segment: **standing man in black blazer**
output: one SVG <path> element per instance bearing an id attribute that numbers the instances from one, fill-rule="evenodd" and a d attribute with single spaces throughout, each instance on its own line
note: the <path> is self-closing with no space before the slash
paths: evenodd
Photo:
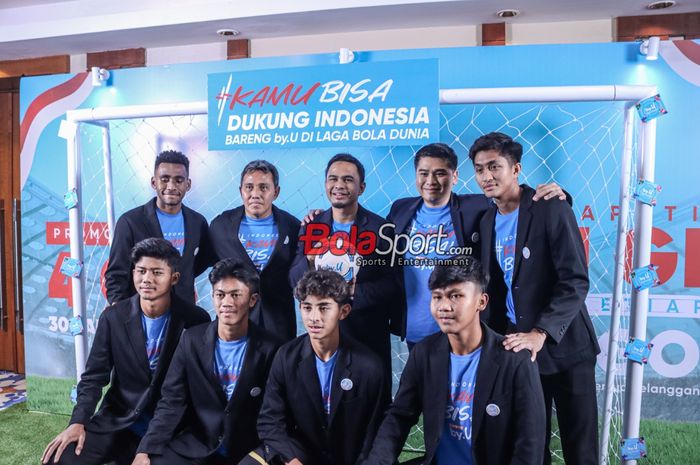
<path id="1" fill-rule="evenodd" d="M 341 330 L 339 322 L 347 317 L 350 312 L 348 285 L 340 275 L 331 270 L 308 271 L 296 286 L 295 295 L 299 301 L 302 319 L 308 333 L 284 345 L 278 352 L 273 362 L 258 422 L 258 431 L 264 447 L 256 452 L 257 463 L 296 465 L 355 465 L 368 453 L 387 403 L 385 386 L 390 382 L 380 360 L 372 351 L 349 337 Z M 251 459 L 245 464 L 256 464 Z"/>
<path id="2" fill-rule="evenodd" d="M 160 397 L 161 387 L 183 329 L 209 321 L 209 315 L 202 309 L 181 299 L 171 292 L 180 277 L 177 268 L 180 255 L 170 242 L 159 238 L 148 238 L 136 244 L 130 254 L 133 265 L 133 284 L 138 294 L 108 307 L 101 314 L 85 369 L 77 388 L 77 400 L 67 429 L 58 435 L 45 449 L 42 458 L 44 465 L 53 459 L 53 463 L 95 465 L 113 461 L 120 465 L 130 465 L 137 447 L 151 420 L 155 406 Z M 102 396 L 102 388 L 110 385 L 96 413 L 96 407 Z"/>
<path id="3" fill-rule="evenodd" d="M 482 194 L 454 194 L 453 189 L 458 180 L 458 157 L 451 147 L 443 143 L 431 143 L 419 149 L 414 156 L 415 182 L 419 197 L 402 198 L 392 204 L 387 220 L 394 225 L 395 234 L 405 234 L 413 240 L 418 236 L 426 237 L 437 232 L 444 234 L 437 251 L 437 238 L 430 239 L 431 250 L 424 249 L 416 253 L 402 254 L 402 258 L 417 259 L 410 264 L 395 268 L 400 289 L 392 309 L 392 332 L 406 339 L 410 348 L 425 337 L 438 331 L 438 326 L 430 314 L 430 294 L 427 287 L 428 279 L 434 267 L 428 263 L 433 258 L 448 258 L 455 255 L 466 254 L 480 258 L 479 222 L 492 203 Z M 534 200 L 558 197 L 564 199 L 565 195 L 556 183 L 538 186 Z"/>
<path id="4" fill-rule="evenodd" d="M 351 154 L 337 154 L 329 160 L 326 169 L 325 190 L 332 207 L 318 214 L 310 224 L 305 225 L 301 230 L 297 253 L 290 272 L 290 280 L 293 287 L 298 283 L 307 271 L 315 269 L 318 256 L 308 252 L 318 239 L 310 238 L 307 232 L 312 228 L 320 227 L 325 228 L 329 235 L 342 230 L 351 235 L 354 227 L 358 237 L 368 232 L 378 238 L 378 231 L 387 221 L 359 205 L 359 198 L 365 190 L 365 169 L 361 162 Z M 394 300 L 397 289 L 395 278 L 388 264 L 380 264 L 380 257 L 376 251 L 362 257 L 370 264 L 361 267 L 357 275 L 352 277 L 351 282 L 352 313 L 340 323 L 345 333 L 364 344 L 377 353 L 384 363 L 387 375 L 391 375 L 391 352 L 389 326 L 390 322 L 390 308 Z M 382 250 L 388 247 L 377 239 L 377 247 Z"/>
<path id="5" fill-rule="evenodd" d="M 426 455 L 409 463 L 444 465 L 505 465 L 509 464 L 540 465 L 544 448 L 545 410 L 537 368 L 527 352 L 515 353 L 504 350 L 502 338 L 480 321 L 479 315 L 487 306 L 488 296 L 485 292 L 488 280 L 477 259 L 463 256 L 453 258 L 450 265 L 436 265 L 429 279 L 431 297 L 430 310 L 441 331 L 416 344 L 403 371 L 398 392 L 379 430 L 369 457 L 362 465 L 392 465 L 398 457 L 412 426 L 416 424 L 422 412 Z"/>
<path id="6" fill-rule="evenodd" d="M 153 237 L 165 238 L 174 245 L 182 257 L 179 266 L 180 278 L 174 289 L 176 294 L 181 298 L 191 302 L 195 301 L 194 279 L 208 267 L 211 254 L 209 244 L 207 220 L 200 214 L 182 204 L 183 199 L 191 187 L 188 158 L 180 152 L 168 149 L 156 156 L 154 174 L 151 180 L 151 185 L 157 196 L 147 203 L 124 213 L 117 222 L 113 234 L 105 280 L 108 303 L 114 303 L 132 296 L 136 293 L 131 280 L 131 264 L 129 260 L 129 252 L 136 243 L 146 238 Z"/>
<path id="7" fill-rule="evenodd" d="M 552 400 L 556 407 L 564 458 L 568 465 L 597 465 L 597 408 L 595 378 L 595 357 L 600 351 L 592 324 L 585 305 L 589 284 L 585 250 L 572 208 L 564 201 L 533 202 L 534 191 L 528 185 L 519 185 L 518 179 L 521 169 L 522 146 L 503 133 L 491 133 L 476 139 L 469 154 L 475 168 L 477 180 L 485 194 L 494 201 L 494 207 L 485 214 L 481 222 L 482 256 L 485 271 L 491 278 L 489 289 L 491 300 L 485 319 L 491 327 L 507 335 L 503 347 L 516 352 L 527 349 L 538 364 L 547 410 L 547 440 L 544 463 L 551 463 L 549 448 Z"/>
<path id="8" fill-rule="evenodd" d="M 259 277 L 253 269 L 232 259 L 226 259 L 215 264 L 209 275 L 217 318 L 214 322 L 189 329 L 183 335 L 174 356 L 162 389 L 162 396 L 146 434 L 141 441 L 133 465 L 184 465 L 196 462 L 201 465 L 236 464 L 251 450 L 259 445 L 256 424 L 270 367 L 278 346 L 278 339 L 249 321 L 249 311 L 254 307 L 259 294 Z"/>
<path id="9" fill-rule="evenodd" d="M 251 311 L 250 320 L 286 341 L 296 338 L 296 320 L 293 293 L 288 277 L 291 265 L 296 252 L 299 229 L 299 220 L 287 212 L 276 207 L 273 203 L 279 195 L 280 191 L 278 171 L 274 165 L 264 160 L 254 160 L 246 165 L 241 173 L 240 194 L 244 205 L 233 209 L 224 211 L 213 220 L 209 230 L 212 246 L 217 259 L 233 258 L 256 268 L 260 275 L 260 292 L 257 306 Z"/>

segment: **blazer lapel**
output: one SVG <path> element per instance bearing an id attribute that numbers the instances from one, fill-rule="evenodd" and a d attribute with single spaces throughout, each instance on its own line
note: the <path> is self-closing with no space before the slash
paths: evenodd
<path id="1" fill-rule="evenodd" d="M 151 375 L 148 358 L 146 352 L 146 344 L 141 317 L 141 312 L 138 293 L 131 297 L 131 302 L 129 316 L 125 322 L 126 330 L 131 346 L 133 352 L 138 366 L 150 380 Z"/>
<path id="2" fill-rule="evenodd" d="M 472 405 L 472 444 L 477 444 L 480 427 L 486 407 L 487 402 L 491 396 L 492 390 L 500 368 L 494 355 L 495 350 L 499 350 L 494 333 L 483 324 L 481 326 L 484 333 L 481 356 L 477 370 L 475 392 Z"/>
<path id="3" fill-rule="evenodd" d="M 338 356 L 333 374 L 331 393 L 331 406 L 328 424 L 331 425 L 335 416 L 341 400 L 344 396 L 346 391 L 341 385 L 342 381 L 346 379 L 352 380 L 352 373 L 351 368 L 352 354 L 350 349 L 346 346 L 342 346 L 338 349 L 339 351 Z"/>
<path id="4" fill-rule="evenodd" d="M 147 230 L 149 237 L 158 237 L 163 238 L 163 234 L 161 229 L 160 224 L 157 218 L 156 208 L 156 199 L 154 198 L 145 205 L 145 213 L 143 220 Z"/>
<path id="5" fill-rule="evenodd" d="M 424 408 L 424 412 L 431 412 L 431 416 L 426 416 L 424 422 L 432 422 L 434 427 L 433 430 L 438 432 L 438 438 L 425 438 L 426 442 L 438 439 L 443 429 L 443 425 L 449 394 L 450 354 L 451 350 L 447 336 L 443 334 L 439 338 L 430 352 L 427 378 L 429 385 L 428 392 L 431 392 L 430 399 L 432 407 L 428 408 Z"/>
<path id="6" fill-rule="evenodd" d="M 302 358 L 298 365 L 299 375 L 300 379 L 315 413 L 314 417 L 320 419 L 325 415 L 322 403 L 322 395 L 315 362 L 315 354 L 307 337 L 304 342 L 304 346 L 301 351 Z"/>
<path id="7" fill-rule="evenodd" d="M 450 204 L 450 213 L 453 225 L 454 235 L 455 233 L 456 240 L 459 246 L 464 247 L 465 243 L 463 235 L 462 220 L 461 214 L 458 205 L 458 201 L 455 194 L 452 192 L 450 199 L 449 206 Z"/>
<path id="8" fill-rule="evenodd" d="M 199 346 L 195 345 L 197 348 L 197 356 L 204 373 L 205 378 L 213 387 L 222 405 L 226 405 L 227 401 L 226 396 L 220 384 L 215 371 L 215 358 L 216 342 L 218 338 L 218 319 L 210 323 L 204 334 L 203 344 Z"/>
<path id="9" fill-rule="evenodd" d="M 264 386 L 252 386 L 255 378 L 255 369 L 260 365 L 259 360 L 262 352 L 259 350 L 260 342 L 257 333 L 252 324 L 249 324 L 248 341 L 246 350 L 241 368 L 241 373 L 231 397 L 228 403 L 232 411 L 236 404 L 244 403 L 249 396 L 252 396 L 251 389 L 257 387 L 261 392 L 256 395 L 261 395 Z"/>
<path id="10" fill-rule="evenodd" d="M 486 211 L 482 220 L 483 227 L 481 227 L 482 265 L 485 275 L 489 276 L 490 270 L 490 264 L 493 253 L 493 240 L 495 217 L 497 210 L 495 206 Z"/>
<path id="11" fill-rule="evenodd" d="M 238 207 L 231 212 L 231 216 L 229 218 L 229 225 L 231 229 L 230 233 L 233 235 L 232 239 L 232 244 L 237 256 L 241 257 L 242 260 L 246 262 L 248 266 L 252 267 L 252 269 L 257 269 L 246 251 L 244 244 L 242 244 L 239 238 L 240 226 L 245 213 L 244 207 Z"/>
<path id="12" fill-rule="evenodd" d="M 281 222 L 279 210 L 274 204 L 272 207 L 273 219 L 278 231 L 278 238 L 276 243 L 268 260 L 267 265 L 263 269 L 263 273 L 269 265 L 277 256 L 284 245 L 288 244 L 291 240 L 289 228 L 287 226 L 286 222 Z"/>
<path id="13" fill-rule="evenodd" d="M 421 197 L 413 198 L 406 208 L 398 212 L 397 218 L 394 218 L 395 222 L 395 234 L 405 233 L 415 215 L 416 212 L 420 207 L 423 201 Z"/>
<path id="14" fill-rule="evenodd" d="M 183 216 L 185 238 L 185 242 L 182 255 L 186 257 L 189 253 L 192 256 L 196 255 L 192 247 L 198 247 L 201 241 L 200 234 L 200 230 L 194 227 L 192 227 L 194 223 L 193 214 L 191 210 L 184 205 L 182 205 L 181 209 Z"/>
<path id="15" fill-rule="evenodd" d="M 165 375 L 174 351 L 179 341 L 180 335 L 184 327 L 184 324 L 178 313 L 174 308 L 176 305 L 171 305 L 170 314 L 170 318 L 168 323 L 168 327 L 166 331 L 166 337 L 162 344 L 161 352 L 156 369 L 154 373 L 154 379 L 159 379 L 160 377 Z M 173 293 L 170 299 L 177 299 Z M 167 363 L 163 361 L 167 359 Z"/>
<path id="16" fill-rule="evenodd" d="M 532 196 L 530 192 L 531 190 L 528 186 L 524 186 L 518 214 L 518 219 L 516 243 L 516 250 L 515 263 L 513 272 L 512 283 L 516 281 L 523 256 L 523 249 L 527 242 L 527 237 L 529 232 L 532 216 L 530 209 L 532 205 Z"/>

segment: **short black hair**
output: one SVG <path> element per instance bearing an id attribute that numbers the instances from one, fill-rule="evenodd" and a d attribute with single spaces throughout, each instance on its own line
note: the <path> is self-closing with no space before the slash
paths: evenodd
<path id="1" fill-rule="evenodd" d="M 181 256 L 179 252 L 169 241 L 162 238 L 151 237 L 151 238 L 144 239 L 134 245 L 130 253 L 130 259 L 133 266 L 142 258 L 146 257 L 164 260 L 173 271 L 177 271 Z"/>
<path id="2" fill-rule="evenodd" d="M 224 279 L 231 278 L 238 280 L 247 286 L 251 294 L 258 293 L 260 285 L 260 279 L 258 273 L 248 265 L 232 258 L 227 258 L 217 262 L 209 273 L 208 278 L 212 286 Z"/>
<path id="3" fill-rule="evenodd" d="M 301 302 L 309 296 L 313 296 L 321 298 L 330 298 L 340 305 L 342 305 L 350 303 L 350 290 L 348 284 L 342 276 L 334 271 L 326 270 L 309 270 L 297 284 L 294 290 L 295 297 Z"/>
<path id="4" fill-rule="evenodd" d="M 476 139 L 469 150 L 469 157 L 474 164 L 476 154 L 482 151 L 495 150 L 502 156 L 508 159 L 512 166 L 516 163 L 520 163 L 522 157 L 523 149 L 522 145 L 514 140 L 509 136 L 503 133 L 497 132 L 492 132 Z"/>
<path id="5" fill-rule="evenodd" d="M 431 291 L 449 286 L 455 284 L 465 282 L 471 282 L 475 284 L 480 288 L 481 292 L 486 292 L 488 284 L 489 278 L 484 272 L 480 261 L 470 256 L 457 256 L 449 260 L 449 264 L 437 264 L 429 277 L 428 286 Z"/>
<path id="6" fill-rule="evenodd" d="M 180 164 L 185 166 L 186 171 L 189 176 L 189 159 L 182 152 L 174 150 L 166 150 L 161 152 L 156 158 L 155 163 L 154 170 L 156 170 L 161 163 L 165 163 Z"/>
<path id="7" fill-rule="evenodd" d="M 265 160 L 259 159 L 250 162 L 245 166 L 241 174 L 241 179 L 240 186 L 242 187 L 244 178 L 248 173 L 256 171 L 260 171 L 266 174 L 271 173 L 272 174 L 274 187 L 279 187 L 279 174 L 277 168 L 271 163 Z"/>
<path id="8" fill-rule="evenodd" d="M 365 179 L 365 169 L 361 162 L 357 158 L 350 154 L 346 153 L 340 153 L 335 155 L 329 160 L 325 170 L 325 176 L 327 176 L 329 170 L 332 164 L 336 162 L 346 162 L 354 164 L 357 168 L 359 174 L 360 180 L 359 178 L 360 183 L 364 183 Z"/>
<path id="9" fill-rule="evenodd" d="M 438 158 L 446 161 L 450 169 L 456 171 L 458 163 L 458 158 L 454 150 L 449 145 L 442 143 L 431 143 L 420 148 L 416 153 L 414 157 L 414 169 L 417 169 L 420 160 L 425 157 Z"/>

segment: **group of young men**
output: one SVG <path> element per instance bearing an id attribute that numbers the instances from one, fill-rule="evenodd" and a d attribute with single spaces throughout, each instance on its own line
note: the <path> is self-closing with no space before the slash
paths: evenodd
<path id="1" fill-rule="evenodd" d="M 157 156 L 152 184 L 156 198 L 122 215 L 115 228 L 105 282 L 110 305 L 101 315 L 69 425 L 45 449 L 41 462 L 68 464 L 204 464 L 367 465 L 396 463 L 411 428 L 423 417 L 425 455 L 411 461 L 417 464 L 549 464 L 552 401 L 555 405 L 566 464 L 597 464 L 597 409 L 594 372 L 598 344 L 585 305 L 588 283 L 585 251 L 568 196 L 555 183 L 534 189 L 520 182 L 522 146 L 503 133 L 489 133 L 476 140 L 468 153 L 484 195 L 453 193 L 458 178 L 457 155 L 449 146 L 437 142 L 419 149 L 414 158 L 418 197 L 395 200 L 386 219 L 360 206 L 359 199 L 366 187 L 364 166 L 349 153 L 332 156 L 325 171 L 325 189 L 331 208 L 310 212 L 303 222 L 273 204 L 281 192 L 278 170 L 266 160 L 255 160 L 244 167 L 239 188 L 243 206 L 223 212 L 208 225 L 204 217 L 182 204 L 191 184 L 188 159 L 180 152 L 166 151 Z M 338 254 L 350 254 L 354 272 L 341 274 L 326 268 L 318 251 L 314 225 L 324 225 Z M 404 338 L 411 350 L 395 397 L 391 400 L 391 332 Z M 194 278 L 212 265 L 209 275 L 216 320 L 194 304 Z M 306 333 L 297 338 L 295 297 Z M 102 389 L 109 385 L 98 410 Z"/>

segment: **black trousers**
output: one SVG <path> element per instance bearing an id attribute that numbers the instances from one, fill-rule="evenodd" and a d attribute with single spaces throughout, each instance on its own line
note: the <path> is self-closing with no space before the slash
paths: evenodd
<path id="1" fill-rule="evenodd" d="M 566 371 L 550 375 L 541 375 L 547 417 L 544 465 L 551 465 L 551 454 L 549 448 L 551 433 L 551 420 L 552 402 L 555 403 L 564 458 L 566 465 L 598 465 L 598 416 L 595 380 L 595 360 L 578 363 Z"/>
<path id="2" fill-rule="evenodd" d="M 131 465 L 141 438 L 131 430 L 125 429 L 107 433 L 98 433 L 87 431 L 85 441 L 80 455 L 75 455 L 75 448 L 77 443 L 72 443 L 64 450 L 58 463 L 60 465 L 101 465 L 107 462 L 112 462 L 116 465 Z"/>
<path id="3" fill-rule="evenodd" d="M 233 460 L 234 459 L 227 458 L 218 454 L 214 454 L 208 457 L 200 459 L 195 459 L 182 456 L 172 450 L 168 447 L 165 447 L 163 455 L 149 455 L 151 465 L 236 465 Z"/>

